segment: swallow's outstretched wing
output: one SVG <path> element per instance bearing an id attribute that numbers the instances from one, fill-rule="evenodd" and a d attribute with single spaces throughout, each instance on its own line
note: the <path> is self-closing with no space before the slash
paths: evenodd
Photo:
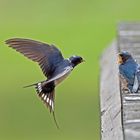
<path id="1" fill-rule="evenodd" d="M 28 58 L 38 63 L 40 66 L 45 76 L 49 78 L 49 76 L 51 76 L 56 66 L 64 59 L 60 50 L 53 45 L 50 45 L 40 42 L 28 39 L 17 38 L 13 38 L 13 39 L 6 40 L 6 44 L 10 45 L 8 46 L 14 48 L 15 50 L 21 53 Z"/>

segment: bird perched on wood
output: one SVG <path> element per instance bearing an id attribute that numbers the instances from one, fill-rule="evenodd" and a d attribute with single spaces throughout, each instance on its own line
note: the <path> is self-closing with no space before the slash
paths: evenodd
<path id="1" fill-rule="evenodd" d="M 125 89 L 128 89 L 130 93 L 131 92 L 134 93 L 138 92 L 140 85 L 140 66 L 132 56 L 131 54 L 125 51 L 122 52 L 118 54 L 119 71 L 120 75 L 125 79 L 121 80 L 121 81 L 123 85 L 125 85 L 127 86 L 123 88 Z"/>
<path id="2" fill-rule="evenodd" d="M 17 51 L 21 53 L 28 58 L 38 63 L 44 74 L 47 78 L 48 79 L 31 85 L 25 87 L 35 86 L 36 90 L 38 95 L 41 99 L 46 105 L 49 109 L 51 113 L 51 111 L 53 112 L 54 120 L 56 124 L 57 128 L 58 126 L 58 125 L 55 118 L 54 111 L 54 103 L 55 91 L 55 87 L 65 79 L 71 72 L 75 67 L 76 66 L 84 61 L 82 57 L 78 56 L 71 56 L 70 58 L 66 59 L 62 56 L 62 54 L 58 48 L 53 45 L 51 45 L 37 41 L 28 39 L 17 38 L 13 38 L 13 39 L 6 40 L 6 44 L 8 44 L 10 48 L 11 47 Z"/>

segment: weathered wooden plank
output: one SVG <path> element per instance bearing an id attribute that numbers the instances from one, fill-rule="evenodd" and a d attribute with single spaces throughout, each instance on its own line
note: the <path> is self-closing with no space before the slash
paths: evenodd
<path id="1" fill-rule="evenodd" d="M 116 62 L 117 60 L 117 55 L 118 51 L 126 51 L 130 52 L 137 61 L 139 64 L 140 62 L 140 23 L 136 22 L 138 23 L 123 23 L 119 25 L 117 43 L 114 43 L 105 51 L 103 56 L 101 60 L 101 75 L 100 88 L 100 92 L 101 120 L 101 139 L 104 140 L 140 140 L 140 93 L 135 94 L 129 93 L 127 94 L 122 92 L 119 82 L 118 66 Z"/>
<path id="2" fill-rule="evenodd" d="M 123 115 L 123 124 L 125 140 L 140 140 L 140 95 L 139 93 L 135 94 L 126 94 L 122 92 L 121 93 L 122 97 L 123 111 L 122 109 Z M 118 36 L 118 46 L 120 51 L 125 51 L 123 50 L 130 52 L 136 60 L 140 63 L 140 23 L 123 23 L 119 25 Z"/>
<path id="3" fill-rule="evenodd" d="M 101 62 L 101 70 L 100 89 L 100 98 L 101 116 L 101 139 L 104 140 L 123 140 L 123 135 L 121 109 L 121 100 L 120 95 L 119 78 L 118 74 L 117 55 L 117 43 L 115 42 L 113 42 L 109 48 L 107 48 L 102 57 Z"/>

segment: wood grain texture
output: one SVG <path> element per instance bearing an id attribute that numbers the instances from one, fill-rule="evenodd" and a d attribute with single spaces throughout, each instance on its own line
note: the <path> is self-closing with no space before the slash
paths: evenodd
<path id="1" fill-rule="evenodd" d="M 101 117 L 101 139 L 104 140 L 123 140 L 122 118 L 121 111 L 121 106 L 120 89 L 119 78 L 118 74 L 117 55 L 118 50 L 117 49 L 117 43 L 115 42 L 112 43 L 110 47 L 106 49 L 101 59 L 100 65 L 101 69 L 100 89 L 100 99 Z"/>

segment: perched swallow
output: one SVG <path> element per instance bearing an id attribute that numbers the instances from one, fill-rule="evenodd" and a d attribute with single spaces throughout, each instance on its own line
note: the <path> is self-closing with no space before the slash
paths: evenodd
<path id="1" fill-rule="evenodd" d="M 8 44 L 10 48 L 11 47 L 17 51 L 21 53 L 28 58 L 38 63 L 44 74 L 47 78 L 48 79 L 31 85 L 25 87 L 35 86 L 36 90 L 38 95 L 41 99 L 46 105 L 49 109 L 51 113 L 51 111 L 53 112 L 54 120 L 56 124 L 57 128 L 58 126 L 58 125 L 55 118 L 54 111 L 54 105 L 55 91 L 55 87 L 65 79 L 71 72 L 75 67 L 76 66 L 84 61 L 82 57 L 78 56 L 71 56 L 70 58 L 66 59 L 62 56 L 62 54 L 58 48 L 53 45 L 51 45 L 33 40 L 27 39 L 18 38 L 14 38 L 6 41 L 6 44 Z"/>
<path id="2" fill-rule="evenodd" d="M 131 54 L 125 51 L 124 51 L 118 54 L 118 56 L 119 70 L 121 77 L 125 78 L 122 80 L 124 81 L 120 81 L 124 84 L 122 85 L 126 85 L 126 87 L 130 92 L 134 93 L 138 92 L 140 85 L 140 66 L 132 56 Z M 125 81 L 126 83 L 123 82 Z"/>

